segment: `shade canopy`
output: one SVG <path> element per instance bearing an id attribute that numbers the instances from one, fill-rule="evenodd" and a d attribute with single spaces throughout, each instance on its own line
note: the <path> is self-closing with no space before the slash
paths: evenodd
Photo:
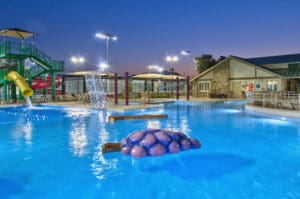
<path id="1" fill-rule="evenodd" d="M 70 75 L 80 76 L 91 75 L 97 76 L 108 77 L 114 77 L 114 73 L 103 72 L 95 70 L 91 71 L 80 71 L 69 73 L 67 74 Z"/>
<path id="2" fill-rule="evenodd" d="M 166 75 L 158 73 L 142 73 L 144 74 L 140 74 L 132 76 L 133 79 L 153 79 L 170 80 L 176 80 L 177 76 L 179 79 L 179 80 L 183 80 L 186 79 L 178 74 L 168 74 Z"/>
<path id="3" fill-rule="evenodd" d="M 182 80 L 186 79 L 182 76 L 178 75 L 164 75 L 164 78 L 162 79 L 167 80 L 176 80 L 178 76 L 179 81 L 180 80 Z"/>
<path id="4" fill-rule="evenodd" d="M 24 40 L 28 38 L 29 37 L 33 37 L 31 36 L 36 35 L 32 32 L 28 32 L 28 31 L 17 28 L 8 28 L 10 29 L 6 29 L 0 30 L 0 36 L 2 36 L 6 37 L 6 36 L 22 39 Z"/>
<path id="5" fill-rule="evenodd" d="M 140 74 L 132 76 L 132 78 L 137 79 L 164 79 L 162 78 L 166 75 L 155 73 L 142 73 L 144 74 Z"/>

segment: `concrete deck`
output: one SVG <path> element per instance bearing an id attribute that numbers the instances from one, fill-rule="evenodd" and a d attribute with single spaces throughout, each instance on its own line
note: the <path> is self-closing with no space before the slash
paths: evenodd
<path id="1" fill-rule="evenodd" d="M 250 111 L 254 112 L 267 114 L 284 117 L 290 117 L 300 119 L 300 111 L 293 110 L 289 110 L 277 109 L 267 108 L 250 105 L 246 105 L 246 111 Z M 145 105 L 139 104 L 137 100 L 131 100 L 131 104 L 127 106 L 125 105 L 124 100 L 119 100 L 119 104 L 117 105 L 114 104 L 114 101 L 110 100 L 108 104 L 108 110 L 113 111 L 123 111 L 141 109 L 147 108 L 158 107 L 162 106 L 162 104 L 157 103 L 151 104 L 147 104 Z M 51 102 L 47 103 L 42 103 L 45 104 L 54 105 L 58 105 L 70 107 L 91 108 L 91 106 L 89 103 L 71 102 Z M 221 99 L 201 98 L 195 98 L 191 97 L 189 101 L 192 102 L 207 102 L 228 101 L 239 101 L 244 100 L 246 99 L 236 98 Z M 165 102 L 176 101 L 176 99 L 167 99 L 163 98 L 165 99 L 152 99 L 151 98 L 152 102 Z M 17 104 L 7 104 L 5 105 L 0 105 L 3 106 L 12 106 Z M 185 97 L 178 100 L 186 101 Z"/>

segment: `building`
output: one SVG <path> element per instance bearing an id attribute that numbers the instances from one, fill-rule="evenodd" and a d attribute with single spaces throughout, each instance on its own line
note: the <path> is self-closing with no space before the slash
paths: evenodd
<path id="1" fill-rule="evenodd" d="M 285 91 L 289 91 L 297 93 L 300 93 L 300 54 L 290 54 L 288 55 L 284 55 L 250 58 L 243 58 L 234 56 L 230 56 L 198 75 L 191 79 L 192 87 L 192 95 L 195 97 L 237 97 L 235 98 L 245 97 L 245 91 L 261 91 L 265 92 L 272 91 L 276 91 L 280 92 Z"/>

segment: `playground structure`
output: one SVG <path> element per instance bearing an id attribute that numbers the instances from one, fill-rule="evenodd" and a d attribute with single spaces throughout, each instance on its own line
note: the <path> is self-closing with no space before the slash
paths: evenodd
<path id="1" fill-rule="evenodd" d="M 17 100 L 21 100 L 32 95 L 33 92 L 31 88 L 38 89 L 43 89 L 43 93 L 46 94 L 46 87 L 51 87 L 51 97 L 53 101 L 55 98 L 55 87 L 61 83 L 55 76 L 55 73 L 64 71 L 64 62 L 54 60 L 44 53 L 35 47 L 35 37 L 37 34 L 16 28 L 8 29 L 0 30 L 0 36 L 3 36 L 4 40 L 0 44 L 0 99 L 5 102 L 11 100 L 15 101 Z M 32 38 L 32 43 L 30 44 L 25 42 L 28 38 Z"/>

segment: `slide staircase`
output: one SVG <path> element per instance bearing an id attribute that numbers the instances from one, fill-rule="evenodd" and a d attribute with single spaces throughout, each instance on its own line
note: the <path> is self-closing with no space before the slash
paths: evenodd
<path id="1" fill-rule="evenodd" d="M 41 51 L 37 49 L 34 45 L 22 43 L 14 42 L 5 42 L 0 44 L 0 59 L 4 58 L 13 59 L 24 59 L 28 58 L 36 64 L 36 65 L 31 67 L 30 72 L 30 74 L 28 74 L 32 79 L 44 73 L 53 72 L 60 72 L 64 71 L 64 62 L 62 61 L 53 60 L 53 59 Z"/>

